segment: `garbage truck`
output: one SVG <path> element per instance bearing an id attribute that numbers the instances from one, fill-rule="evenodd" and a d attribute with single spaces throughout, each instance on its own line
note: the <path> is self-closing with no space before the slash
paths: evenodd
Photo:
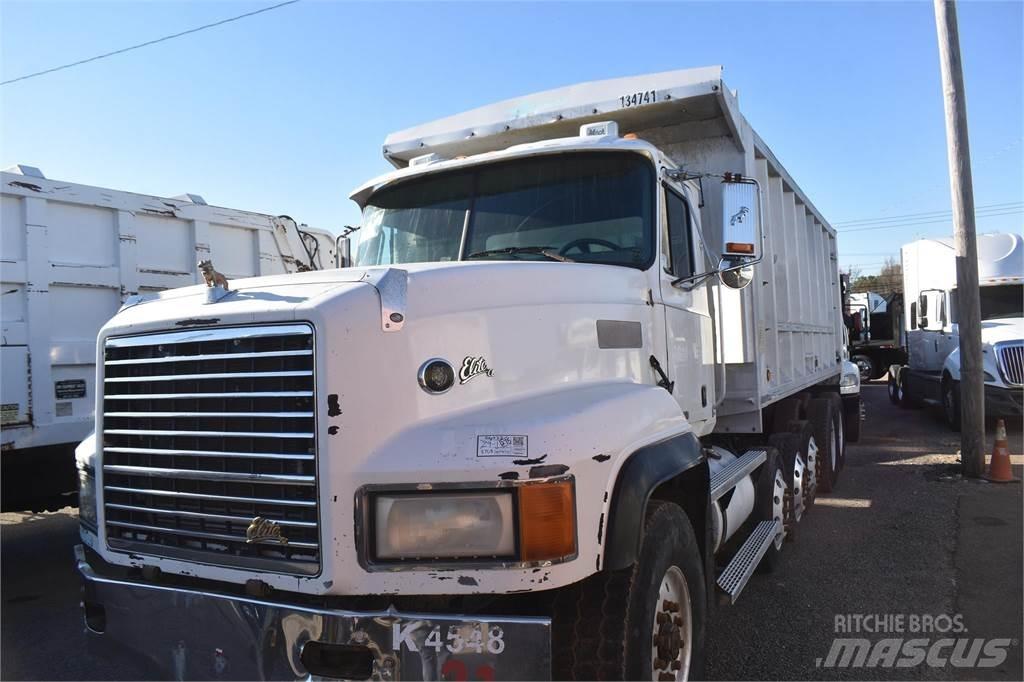
<path id="1" fill-rule="evenodd" d="M 3 500 L 4 510 L 39 509 L 70 503 L 77 487 L 73 448 L 91 431 L 96 394 L 95 345 L 99 329 L 129 297 L 202 281 L 196 263 L 212 257 L 228 275 L 239 277 L 333 267 L 335 239 L 330 232 L 300 225 L 287 216 L 272 216 L 208 205 L 199 194 L 159 197 L 50 179 L 37 167 L 17 164 L 0 174 L 0 291 L 2 295 L 2 378 L 0 386 Z"/>
<path id="2" fill-rule="evenodd" d="M 203 679 L 685 679 L 702 675 L 709 621 L 720 604 L 736 601 L 757 570 L 771 571 L 817 496 L 836 486 L 845 448 L 842 380 L 843 330 L 835 232 L 740 111 L 717 66 L 587 83 L 508 100 L 391 134 L 382 153 L 396 169 L 357 188 L 351 196 L 362 210 L 361 224 L 339 246 L 341 268 L 280 277 L 231 278 L 130 300 L 98 333 L 96 432 L 80 444 L 82 545 L 77 548 L 86 630 L 98 648 L 139 654 L 169 677 Z"/>

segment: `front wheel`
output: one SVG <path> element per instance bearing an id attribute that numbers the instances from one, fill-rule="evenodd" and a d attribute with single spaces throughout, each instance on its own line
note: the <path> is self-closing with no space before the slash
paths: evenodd
<path id="1" fill-rule="evenodd" d="M 677 504 L 652 499 L 648 505 L 638 559 L 631 568 L 599 573 L 563 590 L 556 598 L 553 628 L 554 650 L 563 653 L 553 658 L 552 669 L 556 679 L 684 680 L 702 677 L 707 606 L 702 557 L 689 519 Z"/>

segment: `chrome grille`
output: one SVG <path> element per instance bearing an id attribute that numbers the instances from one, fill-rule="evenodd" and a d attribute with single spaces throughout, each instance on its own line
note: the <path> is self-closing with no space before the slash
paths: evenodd
<path id="1" fill-rule="evenodd" d="M 996 354 L 1000 368 L 1004 378 L 1009 384 L 1018 385 L 1024 385 L 1024 344 L 1017 343 L 1017 344 L 997 346 Z"/>
<path id="2" fill-rule="evenodd" d="M 295 573 L 316 574 L 320 564 L 316 471 L 313 330 L 306 324 L 256 327 L 214 328 L 106 339 L 103 386 L 103 502 L 107 543 L 110 548 L 213 564 Z M 275 521 L 287 542 L 247 543 L 246 532 L 255 517 Z"/>

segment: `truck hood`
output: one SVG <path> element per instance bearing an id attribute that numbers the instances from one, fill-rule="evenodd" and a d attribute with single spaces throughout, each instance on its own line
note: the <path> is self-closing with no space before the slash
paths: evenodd
<path id="1" fill-rule="evenodd" d="M 1016 318 L 1004 318 L 995 320 L 991 320 L 982 322 L 982 340 L 984 344 L 991 345 L 1003 342 L 1024 340 L 1024 317 L 1018 317 Z"/>

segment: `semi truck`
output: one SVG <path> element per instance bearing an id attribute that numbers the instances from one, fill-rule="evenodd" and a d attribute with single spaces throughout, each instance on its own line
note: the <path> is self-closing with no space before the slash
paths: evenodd
<path id="1" fill-rule="evenodd" d="M 958 291 L 953 239 L 919 239 L 901 247 L 904 297 L 909 302 L 903 322 L 908 348 L 908 364 L 891 366 L 888 385 L 889 397 L 894 404 L 905 406 L 938 405 L 946 422 L 955 432 L 960 430 L 960 354 L 959 350 Z M 977 235 L 978 267 L 984 383 L 985 415 L 995 417 L 1019 417 L 1024 406 L 1024 237 L 1014 233 L 991 233 Z"/>
<path id="2" fill-rule="evenodd" d="M 362 211 L 362 223 L 339 244 L 341 269 L 180 288 L 128 302 L 98 333 L 96 431 L 79 446 L 82 545 L 76 549 L 87 633 L 100 650 L 131 651 L 175 678 L 514 679 L 688 679 L 703 675 L 708 620 L 720 603 L 736 601 L 756 570 L 772 570 L 817 496 L 834 488 L 844 461 L 846 427 L 841 395 L 856 400 L 857 373 L 843 373 L 844 344 L 835 232 L 741 113 L 717 66 L 586 83 L 508 100 L 391 134 L 382 153 L 396 169 L 359 187 L 351 195 Z"/>
<path id="3" fill-rule="evenodd" d="M 73 448 L 92 431 L 96 389 L 96 340 L 100 327 L 131 297 L 202 281 L 196 262 L 213 257 L 226 275 L 240 277 L 333 267 L 334 237 L 328 232 L 297 224 L 293 219 L 207 205 L 199 194 L 159 197 L 50 179 L 34 166 L 17 165 L 0 174 L 0 291 L 2 295 L 2 380 L 0 384 L 3 502 L 5 511 L 69 502 L 77 487 Z M 69 490 L 71 498 L 55 497 Z"/>
<path id="4" fill-rule="evenodd" d="M 903 330 L 902 295 L 899 291 L 885 296 L 875 292 L 849 293 L 844 304 L 844 315 L 850 334 L 850 358 L 859 367 L 862 380 L 875 380 L 884 376 L 891 365 L 907 363 Z"/>

